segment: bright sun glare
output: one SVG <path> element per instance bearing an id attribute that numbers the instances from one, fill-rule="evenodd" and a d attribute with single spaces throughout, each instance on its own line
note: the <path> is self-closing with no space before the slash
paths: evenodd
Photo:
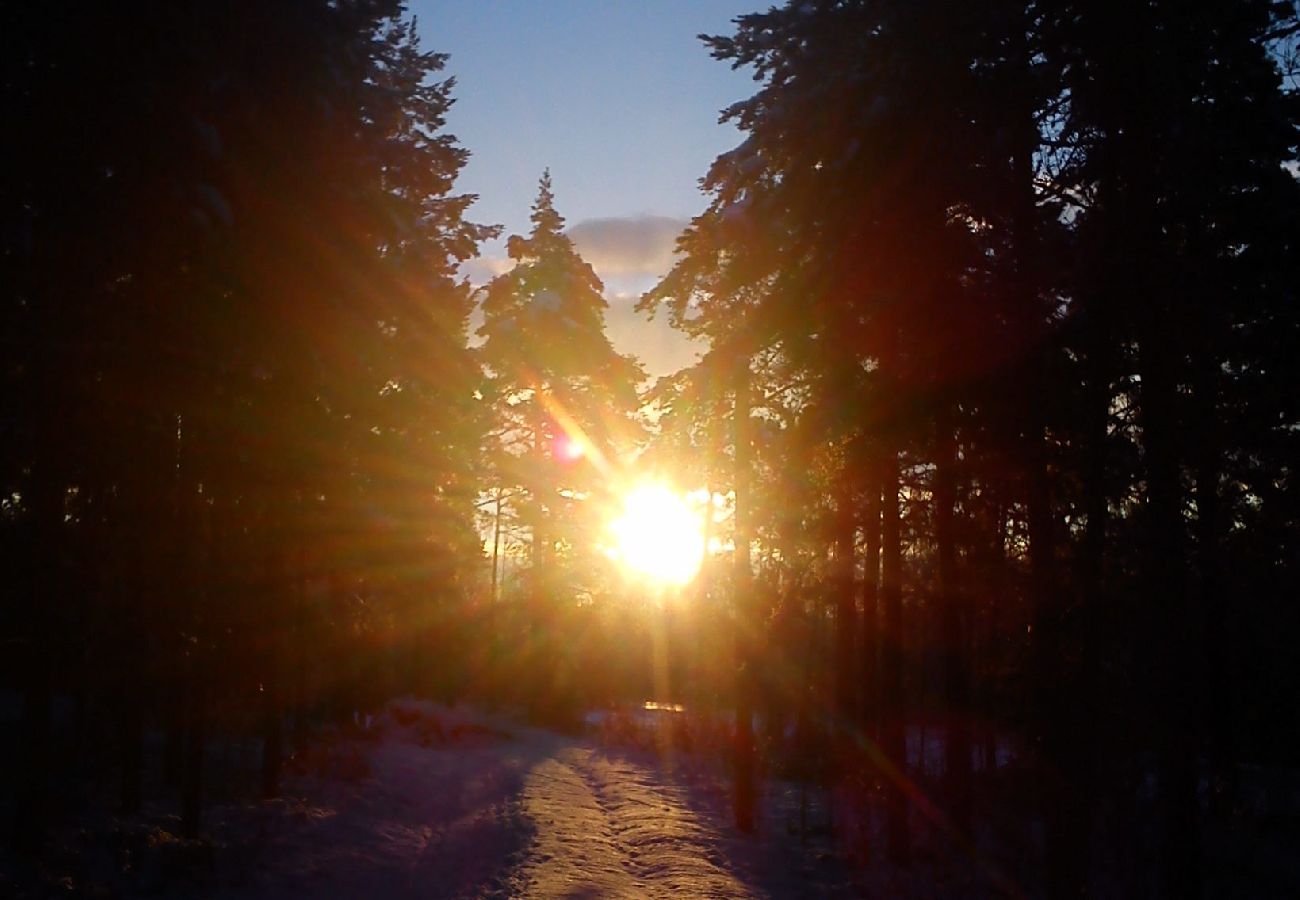
<path id="1" fill-rule="evenodd" d="M 701 518 L 692 510 L 681 496 L 663 485 L 649 484 L 635 487 L 623 499 L 623 513 L 609 525 L 615 539 L 615 556 L 632 571 L 664 584 L 681 585 L 690 581 L 701 565 L 705 549 Z"/>

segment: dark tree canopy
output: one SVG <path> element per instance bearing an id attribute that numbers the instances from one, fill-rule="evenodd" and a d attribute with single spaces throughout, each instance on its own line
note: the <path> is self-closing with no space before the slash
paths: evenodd
<path id="1" fill-rule="evenodd" d="M 446 128 L 456 86 L 447 55 L 424 50 L 399 0 L 8 5 L 0 12 L 0 108 L 9 138 L 0 188 L 0 711 L 17 725 L 0 758 L 12 775 L 0 802 L 37 893 L 64 884 L 50 846 L 99 839 L 87 809 L 139 825 L 163 804 L 198 848 L 212 793 L 278 795 L 282 770 L 404 693 L 506 709 L 521 722 L 577 729 L 587 709 L 607 705 L 626 738 L 657 711 L 656 749 L 705 783 L 730 766 L 736 827 L 758 846 L 790 831 L 903 894 L 1068 896 L 1289 896 L 1296 810 L 1275 786 L 1296 775 L 1300 536 L 1300 372 L 1300 6 L 1277 1 L 795 0 L 736 18 L 731 33 L 700 38 L 717 63 L 753 72 L 754 92 L 721 112 L 742 136 L 702 174 L 703 209 L 681 236 L 673 266 L 638 304 L 708 346 L 696 364 L 654 383 L 606 335 L 607 288 L 570 238 L 547 170 L 531 207 L 531 230 L 506 239 L 509 268 L 477 289 L 458 273 L 500 229 L 476 224 L 456 181 L 470 154 Z M 698 549 L 685 585 L 642 580 L 610 535 L 621 513 Z M 256 789 L 213 771 L 218 742 L 254 747 Z M 680 501 L 684 519 L 628 510 L 638 488 Z M 800 810 L 781 822 L 797 783 Z"/>
<path id="2" fill-rule="evenodd" d="M 389 672 L 360 690 L 384 690 L 415 677 L 407 647 L 420 645 L 465 598 L 481 552 L 473 518 L 479 448 L 488 420 L 475 398 L 479 370 L 465 340 L 472 295 L 454 271 L 492 231 L 465 220 L 472 197 L 452 193 L 467 154 L 443 128 L 454 82 L 437 78 L 446 57 L 422 51 L 397 2 L 275 5 L 232 3 L 80 7 L 59 18 L 30 5 L 5 9 L 4 118 L 28 138 L 14 146 L 4 178 L 4 527 L 10 577 L 2 625 L 25 701 L 18 835 L 39 842 L 49 776 L 47 747 L 51 694 L 88 691 L 114 713 L 123 754 L 123 804 L 139 806 L 139 748 L 145 720 L 160 721 L 193 750 L 185 765 L 185 827 L 199 828 L 203 733 L 232 723 L 231 710 L 264 708 L 267 733 L 266 786 L 274 788 L 282 712 L 354 706 L 362 669 Z"/>
<path id="3" fill-rule="evenodd" d="M 1086 885 L 1099 806 L 1096 779 L 1154 753 L 1162 891 L 1176 897 L 1200 891 L 1197 760 L 1208 760 L 1214 792 L 1230 791 L 1237 759 L 1276 753 L 1290 738 L 1269 680 L 1300 675 L 1277 654 L 1255 657 L 1262 621 L 1289 631 L 1283 583 L 1294 583 L 1293 493 L 1294 408 L 1275 392 L 1290 364 L 1274 350 L 1295 340 L 1297 115 L 1292 46 L 1298 22 L 1294 4 L 792 3 L 738 18 L 735 34 L 703 38 L 717 59 L 754 70 L 759 90 L 723 112 L 745 133 L 741 144 L 715 161 L 703 183 L 711 202 L 680 240 L 681 260 L 641 305 L 714 342 L 712 355 L 664 393 L 674 413 L 736 359 L 749 360 L 757 427 L 776 430 L 756 446 L 754 504 L 784 514 L 796 539 L 812 540 L 824 595 L 810 597 L 796 542 L 761 532 L 777 623 L 810 606 L 832 616 L 836 705 L 844 717 L 858 670 L 864 674 L 862 726 L 892 761 L 904 756 L 902 722 L 932 703 L 960 721 L 990 715 L 1024 734 L 1037 755 L 1047 832 L 1048 893 L 1072 897 Z M 956 834 L 970 826 L 970 733 L 952 724 L 940 800 Z M 891 853 L 903 863 L 910 847 L 904 792 L 889 803 Z M 865 545 L 864 593 L 851 594 L 856 534 Z"/>

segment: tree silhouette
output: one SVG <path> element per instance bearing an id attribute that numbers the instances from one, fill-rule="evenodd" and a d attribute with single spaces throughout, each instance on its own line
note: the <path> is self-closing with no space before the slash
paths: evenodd
<path id="1" fill-rule="evenodd" d="M 484 421 L 473 395 L 478 370 L 465 342 L 470 296 L 453 271 L 491 231 L 464 221 L 470 198 L 449 193 L 466 154 L 442 130 L 452 82 L 433 80 L 445 58 L 420 51 L 397 3 L 269 9 L 253 3 L 81 10 L 58 22 L 34 9 L 6 11 L 5 31 L 22 43 L 5 86 L 5 112 L 42 139 L 25 151 L 5 183 L 6 344 L 25 349 L 5 371 L 5 404 L 14 439 L 5 443 L 6 527 L 27 559 L 6 613 L 5 631 L 21 650 L 25 714 L 15 836 L 30 850 L 41 843 L 51 781 L 50 706 L 56 692 L 79 696 L 88 729 L 111 712 L 126 810 L 141 805 L 142 730 L 155 721 L 171 730 L 183 763 L 183 829 L 193 836 L 201 827 L 205 736 L 232 723 L 231 709 L 258 709 L 264 735 L 264 789 L 275 791 L 284 716 L 291 709 L 300 722 L 324 705 L 362 702 L 345 671 L 328 684 L 326 646 L 409 683 L 411 666 L 389 662 L 395 623 L 408 652 L 427 656 L 433 597 L 452 605 L 479 553 L 472 523 L 473 474 Z"/>
<path id="2" fill-rule="evenodd" d="M 610 509 L 610 487 L 639 433 L 633 418 L 638 408 L 637 385 L 643 375 L 634 361 L 615 352 L 603 330 L 606 305 L 601 282 L 564 233 L 564 220 L 556 210 L 549 170 L 543 174 L 530 218 L 534 227 L 528 236 L 511 235 L 506 249 L 516 265 L 487 284 L 484 295 L 481 358 L 489 376 L 485 390 L 496 412 L 498 489 L 506 488 L 532 533 L 531 595 L 527 621 L 543 670 L 531 676 L 541 695 L 533 701 L 552 703 L 573 693 L 573 673 L 561 671 L 565 660 L 553 643 L 561 640 L 556 616 L 581 593 L 591 593 L 598 566 L 595 550 L 604 513 Z"/>
<path id="3" fill-rule="evenodd" d="M 960 836 L 972 822 L 969 720 L 979 706 L 1022 732 L 1033 746 L 1047 835 L 1048 894 L 1074 896 L 1088 880 L 1099 770 L 1153 749 L 1159 759 L 1162 890 L 1173 897 L 1197 892 L 1195 762 L 1200 744 L 1197 698 L 1211 698 L 1213 759 L 1226 760 L 1232 740 L 1223 633 L 1231 627 L 1220 589 L 1226 459 L 1254 457 L 1272 443 L 1221 406 L 1225 391 L 1265 363 L 1231 359 L 1259 329 L 1260 314 L 1289 334 L 1282 270 L 1295 210 L 1295 107 L 1279 81 L 1277 44 L 1295 34 L 1295 10 L 1285 5 L 1198 6 L 1194 15 L 1153 3 L 1134 10 L 1060 3 L 990 5 L 862 3 L 788 4 L 738 19 L 734 35 L 704 38 L 716 58 L 755 70 L 758 92 L 723 112 L 745 132 L 743 143 L 717 159 L 703 182 L 711 203 L 678 244 L 684 258 L 642 302 L 721 350 L 742 344 L 781 359 L 785 373 L 809 392 L 793 410 L 803 463 L 841 446 L 842 468 L 805 497 L 791 472 L 774 473 L 771 496 L 835 511 L 836 563 L 819 577 L 834 587 L 836 710 L 850 705 L 852 595 L 844 586 L 858 545 L 849 503 L 862 502 L 865 547 L 861 668 L 880 729 L 884 782 L 906 783 L 904 726 L 939 677 L 946 726 L 943 826 Z M 906 863 L 911 826 L 900 789 L 888 829 L 895 860 Z M 1271 392 L 1254 379 L 1236 409 L 1267 402 Z M 1020 687 L 973 664 L 1005 666 L 1015 658 Z M 1144 725 L 1118 738 L 1130 716 Z M 1197 435 L 1186 451 L 1174 433 Z M 1126 695 L 1126 677 L 1143 687 Z"/>
<path id="4" fill-rule="evenodd" d="M 1244 800 L 1274 765 L 1294 769 L 1299 731 L 1285 686 L 1295 682 L 1297 491 L 1300 185 L 1294 3 L 796 1 L 737 18 L 734 33 L 702 39 L 717 61 L 755 73 L 755 92 L 722 113 L 743 135 L 703 176 L 707 205 L 681 237 L 675 265 L 639 304 L 708 346 L 698 363 L 638 393 L 644 373 L 606 338 L 604 286 L 567 237 L 548 172 L 542 176 L 528 234 L 508 238 L 511 268 L 477 292 L 457 271 L 498 230 L 469 222 L 472 196 L 454 193 L 467 153 L 445 129 L 455 84 L 395 0 L 278 4 L 226 1 L 46 10 L 14 3 L 0 11 L 0 108 L 15 134 L 0 187 L 0 517 L 2 689 L 22 699 L 11 783 L 14 846 L 33 857 L 91 808 L 147 817 L 153 799 L 178 809 L 182 835 L 199 839 L 211 790 L 276 795 L 283 768 L 325 729 L 400 693 L 525 703 L 535 717 L 572 724 L 585 705 L 644 699 L 656 611 L 601 552 L 604 530 L 634 478 L 650 474 L 708 494 L 706 537 L 718 539 L 671 630 L 690 722 L 733 716 L 713 761 L 733 765 L 736 826 L 769 839 L 769 776 L 820 783 L 867 863 L 934 874 L 949 892 L 1255 894 L 1284 891 L 1240 860 L 1241 846 L 1273 836 Z M 225 784 L 206 754 L 217 738 L 260 748 L 246 785 Z M 503 578 L 498 558 L 526 552 L 522 578 Z M 468 347 L 467 320 L 481 299 L 481 345 Z"/>

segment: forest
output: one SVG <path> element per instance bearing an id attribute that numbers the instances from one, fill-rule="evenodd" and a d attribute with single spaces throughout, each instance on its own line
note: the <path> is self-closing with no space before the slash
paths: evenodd
<path id="1" fill-rule="evenodd" d="M 607 289 L 566 233 L 565 185 L 541 171 L 526 235 L 480 223 L 456 180 L 472 152 L 448 130 L 457 60 L 424 45 L 399 0 L 3 5 L 0 98 L 8 137 L 0 189 L 0 736 L 1 892 L 51 897 L 59 844 L 94 810 L 127 822 L 162 816 L 180 840 L 203 844 L 214 804 L 274 798 L 324 729 L 354 727 L 398 696 L 504 712 L 525 726 L 577 735 L 592 711 L 668 707 L 684 722 L 722 722 L 707 760 L 727 783 L 727 830 L 763 834 L 767 785 L 783 778 L 825 793 L 838 856 L 854 865 L 923 873 L 914 896 L 1286 896 L 1300 889 L 1300 652 L 1300 369 L 1300 3 L 1269 0 L 796 0 L 738 17 L 729 33 L 700 36 L 700 53 L 753 75 L 753 93 L 719 112 L 743 137 L 700 175 L 701 211 L 679 237 L 672 267 L 636 304 L 704 347 L 693 366 L 655 379 L 606 337 Z M 461 272 L 485 242 L 505 238 L 511 267 L 478 285 Z M 243 769 L 213 763 L 222 741 L 255 748 Z"/>

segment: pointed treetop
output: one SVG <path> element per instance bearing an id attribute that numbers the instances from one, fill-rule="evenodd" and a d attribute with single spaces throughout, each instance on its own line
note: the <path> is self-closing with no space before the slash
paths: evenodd
<path id="1" fill-rule="evenodd" d="M 593 435 L 617 431 L 617 423 L 631 418 L 638 407 L 636 386 L 643 376 L 635 361 L 614 351 L 605 330 L 604 314 L 608 306 L 601 281 L 564 232 L 564 218 L 556 211 L 549 169 L 543 173 L 531 216 L 533 228 L 527 236 L 510 235 L 506 252 L 517 264 L 488 283 L 483 304 L 484 322 L 478 333 L 485 338 L 480 357 L 502 385 L 505 393 L 542 382 L 572 407 L 568 412 Z"/>
<path id="2" fill-rule="evenodd" d="M 565 220 L 555 209 L 551 175 L 548 167 L 544 171 L 539 183 L 539 190 L 537 199 L 532 208 L 530 219 L 534 226 L 534 237 L 544 234 L 559 234 L 563 232 Z"/>

